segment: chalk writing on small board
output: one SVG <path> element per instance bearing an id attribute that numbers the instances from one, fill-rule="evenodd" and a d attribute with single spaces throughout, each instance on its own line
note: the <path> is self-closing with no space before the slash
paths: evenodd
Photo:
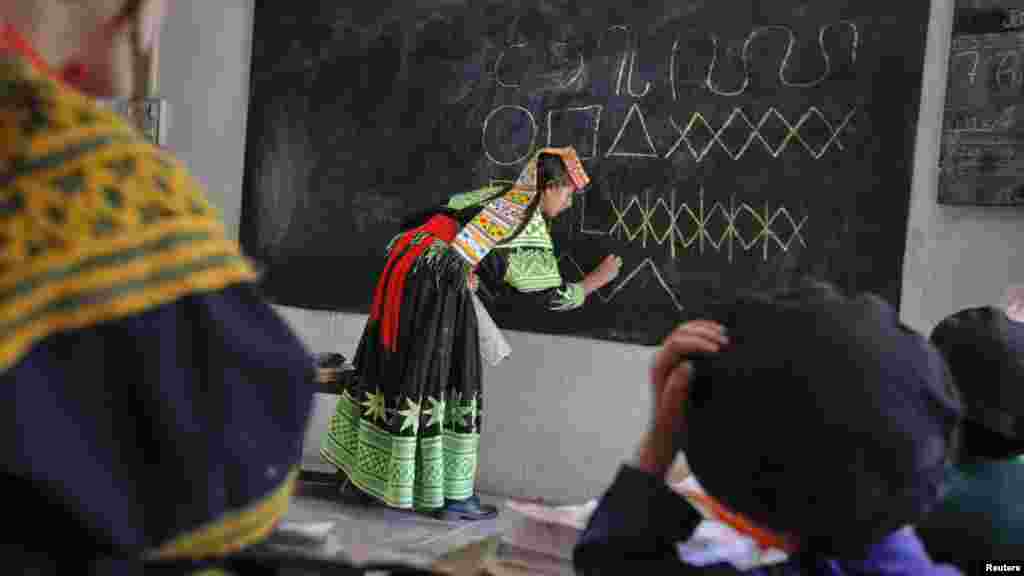
<path id="1" fill-rule="evenodd" d="M 451 196 L 495 182 L 513 181 L 532 151 L 541 146 L 575 146 L 594 183 L 551 227 L 563 278 L 577 282 L 610 252 L 623 257 L 622 273 L 578 310 L 556 314 L 517 303 L 493 303 L 492 314 L 501 328 L 656 344 L 679 322 L 740 291 L 786 288 L 807 274 L 831 281 L 849 291 L 873 291 L 898 306 L 929 0 L 892 2 L 785 0 L 755 3 L 744 0 L 679 0 L 608 6 L 569 0 L 520 2 L 417 1 L 399 12 L 370 4 L 326 2 L 256 3 L 241 231 L 243 246 L 264 268 L 264 292 L 277 303 L 308 308 L 367 313 L 386 247 L 406 215 L 445 203 Z"/>
<path id="2" fill-rule="evenodd" d="M 947 93 L 943 119 L 938 202 L 945 204 L 1024 206 L 1024 140 L 1021 129 L 1024 118 L 1024 8 L 1019 1 L 958 0 L 955 8 L 954 25 L 948 68 Z"/>

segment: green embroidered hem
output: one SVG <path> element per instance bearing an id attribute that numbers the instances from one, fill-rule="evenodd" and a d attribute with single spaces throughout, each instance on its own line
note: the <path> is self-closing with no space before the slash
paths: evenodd
<path id="1" fill-rule="evenodd" d="M 422 432 L 415 425 L 411 436 L 390 433 L 361 416 L 361 410 L 346 390 L 340 398 L 321 445 L 321 456 L 344 472 L 357 487 L 395 508 L 424 510 L 443 508 L 446 499 L 461 500 L 473 496 L 479 448 L 479 433 L 462 433 L 443 427 L 443 417 L 437 420 L 439 425 L 425 426 Z"/>
<path id="2" fill-rule="evenodd" d="M 575 309 L 580 307 L 584 304 L 586 296 L 582 283 L 572 283 L 567 285 L 563 288 L 556 289 L 557 293 L 557 297 L 554 306 L 551 308 L 556 311 L 565 311 Z"/>

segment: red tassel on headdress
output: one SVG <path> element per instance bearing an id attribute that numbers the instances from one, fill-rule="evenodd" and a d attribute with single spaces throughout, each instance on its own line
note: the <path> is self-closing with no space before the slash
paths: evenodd
<path id="1" fill-rule="evenodd" d="M 25 58 L 37 69 L 51 75 L 49 68 L 44 59 L 38 54 L 25 37 L 18 32 L 11 24 L 5 24 L 0 33 L 0 52 L 13 52 Z"/>
<path id="2" fill-rule="evenodd" d="M 0 32 L 0 52 L 12 52 L 28 60 L 30 64 L 40 72 L 55 79 L 71 85 L 78 85 L 84 81 L 87 76 L 87 68 L 81 62 L 73 62 L 67 65 L 58 73 L 54 72 L 39 53 L 33 47 L 29 41 L 10 24 L 5 24 Z"/>

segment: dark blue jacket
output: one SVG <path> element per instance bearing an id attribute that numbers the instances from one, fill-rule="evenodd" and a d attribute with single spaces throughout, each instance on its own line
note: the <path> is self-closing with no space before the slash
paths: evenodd
<path id="1" fill-rule="evenodd" d="M 739 574 L 730 566 L 696 567 L 685 564 L 678 559 L 676 543 L 687 541 L 702 519 L 699 513 L 682 497 L 670 489 L 662 480 L 625 465 L 620 470 L 613 484 L 602 498 L 574 551 L 574 564 L 578 573 L 585 575 L 616 574 Z M 880 575 L 891 576 L 954 575 L 960 572 L 954 568 L 933 563 L 913 531 L 905 529 L 892 534 L 871 548 L 865 559 L 856 561 L 821 558 L 794 557 L 785 564 L 746 572 L 747 576 L 792 575 L 857 576 Z"/>

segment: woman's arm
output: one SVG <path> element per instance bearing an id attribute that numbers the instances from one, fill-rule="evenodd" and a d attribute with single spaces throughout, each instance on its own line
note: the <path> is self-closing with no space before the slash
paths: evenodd
<path id="1" fill-rule="evenodd" d="M 595 273 L 589 274 L 580 282 L 566 282 L 559 272 L 557 259 L 551 250 L 535 248 L 519 248 L 508 250 L 499 248 L 492 251 L 480 264 L 477 269 L 481 287 L 480 294 L 497 299 L 527 301 L 532 305 L 555 311 L 566 311 L 581 307 L 585 302 L 587 295 L 604 285 L 603 279 Z"/>
<path id="2" fill-rule="evenodd" d="M 593 292 L 606 284 L 605 280 L 598 274 L 592 272 L 583 278 L 582 283 L 585 295 L 588 296 Z"/>

